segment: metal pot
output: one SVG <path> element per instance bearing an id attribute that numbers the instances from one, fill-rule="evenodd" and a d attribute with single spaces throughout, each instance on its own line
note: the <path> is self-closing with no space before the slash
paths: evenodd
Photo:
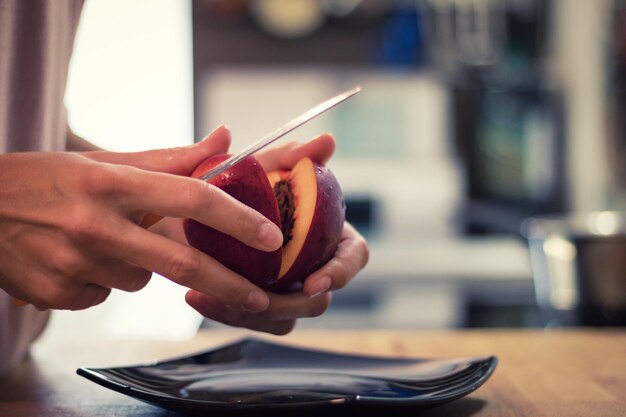
<path id="1" fill-rule="evenodd" d="M 528 218 L 522 225 L 522 232 L 528 240 L 537 302 L 544 316 L 546 324 L 550 326 L 626 326 L 626 217 L 623 213 L 604 211 L 556 217 Z"/>

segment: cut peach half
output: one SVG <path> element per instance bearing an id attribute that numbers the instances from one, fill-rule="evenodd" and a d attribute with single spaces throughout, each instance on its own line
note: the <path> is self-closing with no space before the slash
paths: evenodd
<path id="1" fill-rule="evenodd" d="M 254 283 L 260 286 L 266 285 L 268 278 L 276 277 L 280 269 L 282 254 L 282 249 L 272 252 L 267 252 L 253 248 L 230 236 L 214 228 L 205 225 L 192 219 L 184 219 L 183 224 L 184 231 L 189 244 L 212 257 L 228 268 L 247 278 Z M 255 209 L 276 224 L 280 226 L 280 219 L 275 197 L 264 170 L 255 158 L 248 158 L 232 168 L 210 180 L 209 183 L 221 189 L 241 202 Z M 223 154 L 208 158 L 193 171 L 192 177 L 197 178 L 229 157 L 229 155 Z"/>
<path id="2" fill-rule="evenodd" d="M 303 279 L 319 268 L 333 256 L 339 243 L 345 217 L 345 206 L 343 196 L 335 178 L 327 168 L 314 162 L 308 158 L 302 158 L 291 171 L 271 172 L 268 176 L 278 203 L 284 240 L 281 267 L 277 279 L 273 285 L 275 289 L 292 289 L 299 286 Z"/>
<path id="3" fill-rule="evenodd" d="M 222 233 L 192 220 L 185 220 L 184 225 L 189 243 L 260 286 L 278 292 L 291 292 L 301 289 L 303 281 L 332 258 L 339 244 L 345 218 L 345 205 L 343 195 L 336 179 L 329 169 L 306 158 L 301 159 L 291 170 L 276 171 L 265 174 L 252 156 L 249 161 L 242 162 L 209 182 L 262 213 L 280 227 L 283 233 L 283 247 L 277 251 L 269 253 L 256 250 Z M 195 170 L 192 176 L 197 177 L 225 159 L 227 156 L 212 157 Z"/>

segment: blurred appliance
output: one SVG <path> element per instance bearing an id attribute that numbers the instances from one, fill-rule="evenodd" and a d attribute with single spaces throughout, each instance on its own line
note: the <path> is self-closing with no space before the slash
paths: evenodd
<path id="1" fill-rule="evenodd" d="M 465 228 L 468 233 L 501 232 L 518 234 L 521 222 L 527 217 L 539 214 L 562 213 L 567 210 L 566 157 L 563 106 L 561 94 L 543 87 L 540 79 L 534 77 L 524 80 L 513 80 L 497 73 L 486 75 L 469 70 L 458 78 L 453 88 L 454 135 L 462 155 L 466 170 L 468 200 L 465 212 Z"/>
<path id="2" fill-rule="evenodd" d="M 620 213 L 606 211 L 565 216 L 534 218 L 527 220 L 524 224 L 523 230 L 529 242 L 537 302 L 542 310 L 545 324 L 549 326 L 626 326 L 626 217 Z"/>
<path id="3" fill-rule="evenodd" d="M 482 66 L 496 64 L 501 58 L 503 44 L 506 40 L 504 21 L 506 6 L 512 1 L 497 0 L 450 1 L 434 0 L 419 0 L 415 3 L 422 13 L 425 29 L 425 38 L 428 48 L 430 61 L 441 71 L 450 73 L 455 71 L 459 66 L 467 65 L 472 66 Z"/>
<path id="4" fill-rule="evenodd" d="M 548 23 L 551 2 L 506 0 L 500 1 L 481 0 L 477 2 L 441 2 L 436 9 L 439 14 L 446 12 L 447 20 L 441 17 L 434 23 L 449 29 L 440 35 L 442 29 L 434 30 L 435 40 L 453 38 L 446 43 L 435 42 L 435 46 L 443 48 L 447 53 L 439 52 L 434 55 L 449 58 L 436 60 L 447 74 L 452 93 L 451 108 L 453 123 L 453 136 L 464 164 L 466 175 L 467 205 L 464 210 L 465 230 L 470 233 L 508 233 L 519 234 L 519 226 L 524 219 L 535 214 L 561 213 L 567 210 L 564 106 L 560 92 L 550 78 L 546 64 Z"/>
<path id="5" fill-rule="evenodd" d="M 611 106 L 609 125 L 611 153 L 609 158 L 617 188 L 622 194 L 626 194 L 626 0 L 615 0 L 612 16 L 612 27 L 610 33 L 609 51 L 607 60 L 609 76 L 610 90 L 607 95 Z"/>

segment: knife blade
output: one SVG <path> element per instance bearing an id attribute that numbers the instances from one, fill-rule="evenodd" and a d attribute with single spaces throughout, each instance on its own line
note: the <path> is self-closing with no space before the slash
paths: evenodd
<path id="1" fill-rule="evenodd" d="M 356 94 L 361 90 L 360 85 L 352 89 L 339 94 L 313 107 L 260 139 L 224 161 L 198 178 L 199 180 L 207 181 L 219 175 L 246 158 L 264 148 L 295 129 L 313 119 L 319 115 Z"/>
<path id="2" fill-rule="evenodd" d="M 336 95 L 322 102 L 308 110 L 276 129 L 227 159 L 198 178 L 199 180 L 206 181 L 214 178 L 242 161 L 246 158 L 262 149 L 299 127 L 361 91 L 361 86 L 356 87 Z M 158 222 L 163 217 L 156 214 L 148 213 L 143 218 L 140 223 L 141 227 L 148 228 Z"/>

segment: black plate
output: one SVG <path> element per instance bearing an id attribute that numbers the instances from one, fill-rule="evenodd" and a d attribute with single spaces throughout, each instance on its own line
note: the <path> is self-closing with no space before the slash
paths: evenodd
<path id="1" fill-rule="evenodd" d="M 108 368 L 79 368 L 76 373 L 105 387 L 152 404 L 174 410 L 189 412 L 226 411 L 290 410 L 313 407 L 408 406 L 417 407 L 430 406 L 451 401 L 467 395 L 482 385 L 492 374 L 497 364 L 495 356 L 445 359 L 392 358 L 341 354 L 325 351 L 296 348 L 249 338 L 229 345 L 189 356 L 148 365 Z"/>

